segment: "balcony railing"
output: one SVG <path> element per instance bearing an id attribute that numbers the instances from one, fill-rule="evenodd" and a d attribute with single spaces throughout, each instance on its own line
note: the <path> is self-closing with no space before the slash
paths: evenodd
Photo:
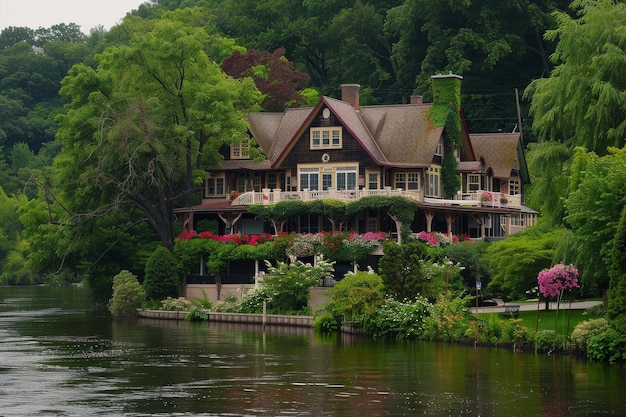
<path id="1" fill-rule="evenodd" d="M 457 193 L 454 199 L 446 199 L 422 196 L 420 191 L 387 188 L 372 190 L 336 190 L 332 189 L 321 191 L 314 190 L 292 191 L 283 191 L 279 189 L 265 189 L 261 192 L 245 192 L 232 200 L 231 205 L 274 204 L 283 201 L 295 200 L 308 201 L 320 199 L 334 199 L 346 201 L 355 201 L 367 196 L 400 196 L 413 199 L 418 202 L 448 206 L 458 206 L 504 208 L 519 208 L 521 204 L 521 194 L 511 195 L 495 192 L 478 190 L 470 193 Z"/>
<path id="2" fill-rule="evenodd" d="M 284 201 L 294 200 L 309 201 L 320 199 L 334 199 L 346 201 L 355 201 L 368 196 L 400 196 L 412 199 L 419 202 L 423 200 L 420 191 L 408 191 L 400 189 L 391 189 L 391 187 L 387 187 L 383 189 L 369 190 L 338 190 L 330 189 L 322 191 L 314 190 L 292 191 L 283 191 L 279 189 L 265 189 L 261 192 L 246 192 L 238 196 L 232 200 L 232 205 L 272 204 Z"/>
<path id="3" fill-rule="evenodd" d="M 424 198 L 424 202 L 432 204 L 459 206 L 505 208 L 517 208 L 521 207 L 522 198 L 521 194 L 511 195 L 497 192 L 480 190 L 469 193 L 457 193 L 454 199 Z"/>

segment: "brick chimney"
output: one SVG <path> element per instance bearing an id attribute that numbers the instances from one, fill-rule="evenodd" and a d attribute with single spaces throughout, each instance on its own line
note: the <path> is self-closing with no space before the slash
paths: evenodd
<path id="1" fill-rule="evenodd" d="M 423 96 L 419 95 L 411 95 L 409 104 L 414 105 L 422 105 L 423 103 Z"/>
<path id="2" fill-rule="evenodd" d="M 448 74 L 440 74 L 431 76 L 431 80 L 433 96 L 433 104 L 445 104 L 457 110 L 460 110 L 461 104 L 461 80 L 464 78 L 451 72 Z"/>
<path id="3" fill-rule="evenodd" d="M 359 100 L 360 84 L 341 84 L 342 94 L 342 98 L 341 100 L 350 104 L 357 110 L 359 109 Z"/>

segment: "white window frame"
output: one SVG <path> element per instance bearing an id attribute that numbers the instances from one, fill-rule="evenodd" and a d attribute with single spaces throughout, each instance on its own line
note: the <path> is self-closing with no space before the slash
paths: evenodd
<path id="1" fill-rule="evenodd" d="M 440 167 L 436 166 L 430 166 L 427 170 L 425 174 L 426 178 L 425 195 L 429 197 L 441 197 L 441 171 Z"/>
<path id="2" fill-rule="evenodd" d="M 416 191 L 420 189 L 420 172 L 411 171 L 409 172 L 396 172 L 394 176 L 394 187 L 397 189 L 401 188 L 406 191 L 408 190 L 412 191 Z M 403 184 L 403 186 L 399 186 L 399 184 Z"/>
<path id="3" fill-rule="evenodd" d="M 520 181 L 517 179 L 512 179 L 510 180 L 509 181 L 509 195 L 515 195 L 520 194 Z"/>
<path id="4" fill-rule="evenodd" d="M 380 189 L 380 173 L 378 172 L 366 171 L 367 185 L 367 189 L 372 190 Z"/>
<path id="5" fill-rule="evenodd" d="M 440 138 L 436 146 L 435 151 L 435 156 L 443 156 L 443 140 L 444 139 Z"/>
<path id="6" fill-rule="evenodd" d="M 249 150 L 249 140 L 243 140 L 243 141 L 232 143 L 230 146 L 230 159 L 235 160 L 250 159 Z"/>
<path id="7" fill-rule="evenodd" d="M 467 188 L 468 192 L 475 192 L 480 190 L 481 186 L 481 179 L 479 174 L 468 174 L 467 177 Z"/>
<path id="8" fill-rule="evenodd" d="M 342 149 L 342 127 L 312 127 L 310 130 L 310 150 L 325 149 Z"/>

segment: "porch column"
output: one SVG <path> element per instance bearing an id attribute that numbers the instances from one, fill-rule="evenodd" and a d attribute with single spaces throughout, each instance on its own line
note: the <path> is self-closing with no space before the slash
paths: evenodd
<path id="1" fill-rule="evenodd" d="M 265 188 L 263 189 L 262 190 L 262 201 L 264 205 L 269 205 L 270 203 L 270 189 Z"/>
<path id="2" fill-rule="evenodd" d="M 272 190 L 273 198 L 273 203 L 276 203 L 281 201 L 281 190 L 280 188 L 276 188 Z"/>
<path id="3" fill-rule="evenodd" d="M 445 216 L 446 221 L 447 225 L 447 233 L 450 238 L 452 237 L 452 224 L 456 219 L 459 216 L 448 213 Z"/>
<path id="4" fill-rule="evenodd" d="M 221 214 L 223 213 L 218 213 L 219 218 L 224 222 L 225 226 L 225 234 L 231 234 L 234 226 L 236 223 L 241 217 L 243 213 L 239 213 L 233 220 L 231 214 L 228 214 L 226 218 Z"/>
<path id="5" fill-rule="evenodd" d="M 427 228 L 426 232 L 431 233 L 432 231 L 432 221 L 434 217 L 434 212 L 432 211 L 425 211 L 426 222 Z"/>
<path id="6" fill-rule="evenodd" d="M 485 231 L 486 215 L 482 214 L 484 215 L 481 215 L 481 240 L 484 241 L 485 239 Z"/>

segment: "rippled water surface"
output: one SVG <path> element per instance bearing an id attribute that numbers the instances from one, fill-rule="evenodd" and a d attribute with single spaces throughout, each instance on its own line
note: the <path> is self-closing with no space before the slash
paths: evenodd
<path id="1" fill-rule="evenodd" d="M 408 341 L 379 341 L 347 336 L 326 338 L 314 335 L 309 329 L 260 328 L 252 326 L 142 320 L 116 320 L 95 313 L 88 304 L 86 291 L 78 288 L 4 288 L 0 289 L 0 416 L 334 416 L 545 416 L 617 416 L 626 414 L 626 372 L 623 367 L 587 363 L 571 357 L 521 354 L 502 350 Z"/>

